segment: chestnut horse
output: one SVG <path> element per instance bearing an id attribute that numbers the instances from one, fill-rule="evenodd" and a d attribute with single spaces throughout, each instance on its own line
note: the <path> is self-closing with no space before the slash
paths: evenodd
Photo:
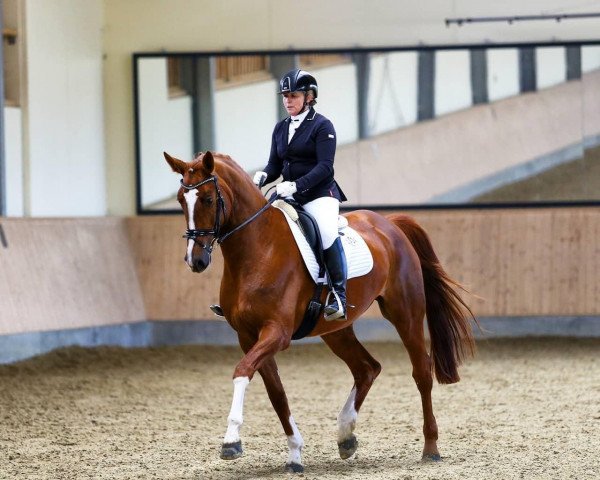
<path id="1" fill-rule="evenodd" d="M 275 360 L 276 353 L 289 347 L 293 334 L 301 323 L 315 286 L 303 262 L 282 212 L 270 205 L 245 171 L 227 155 L 205 152 L 190 162 L 185 162 L 164 154 L 172 170 L 183 176 L 177 197 L 183 209 L 187 226 L 187 251 L 185 260 L 193 272 L 201 272 L 209 266 L 214 242 L 221 244 L 224 266 L 220 290 L 220 304 L 226 320 L 237 333 L 244 356 L 233 372 L 233 399 L 221 452 L 222 459 L 234 459 L 242 454 L 240 435 L 245 390 L 257 370 L 262 377 L 270 400 L 287 436 L 289 450 L 286 471 L 303 472 L 301 457 L 303 440 L 291 414 Z M 353 431 L 360 408 L 381 367 L 356 338 L 352 324 L 374 301 L 378 302 L 382 314 L 397 330 L 408 352 L 413 369 L 413 377 L 421 396 L 424 421 L 424 459 L 441 460 L 437 445 L 438 431 L 433 411 L 431 393 L 434 373 L 439 383 L 448 384 L 459 381 L 457 368 L 465 356 L 473 353 L 474 343 L 470 322 L 474 315 L 455 290 L 460 286 L 447 275 L 440 264 L 425 231 L 412 218 L 402 215 L 383 216 L 372 211 L 360 210 L 346 214 L 350 225 L 364 238 L 373 256 L 374 266 L 368 274 L 348 281 L 347 296 L 351 305 L 344 321 L 327 321 L 321 316 L 310 336 L 320 336 L 333 352 L 347 364 L 354 379 L 354 385 L 337 418 L 339 455 L 344 459 L 353 455 L 358 445 Z M 431 358 L 427 348 L 423 324 L 425 313 L 430 333 Z"/>

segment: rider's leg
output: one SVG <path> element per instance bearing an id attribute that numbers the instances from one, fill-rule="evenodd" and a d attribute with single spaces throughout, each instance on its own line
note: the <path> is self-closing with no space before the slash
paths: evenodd
<path id="1" fill-rule="evenodd" d="M 331 302 L 325 308 L 325 320 L 344 319 L 346 312 L 346 290 L 347 268 L 342 245 L 338 234 L 337 221 L 339 213 L 339 201 L 332 197 L 321 197 L 305 204 L 304 209 L 314 217 L 319 227 L 324 250 L 324 257 L 331 281 L 334 294 L 330 296 Z"/>
<path id="2" fill-rule="evenodd" d="M 346 315 L 346 293 L 347 267 L 341 239 L 338 237 L 329 248 L 324 251 L 324 255 L 332 286 L 331 302 L 326 306 L 324 311 L 326 320 L 344 320 Z"/>

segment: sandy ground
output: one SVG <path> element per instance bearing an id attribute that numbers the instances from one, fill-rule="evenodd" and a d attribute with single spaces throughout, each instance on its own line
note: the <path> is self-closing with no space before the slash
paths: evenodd
<path id="1" fill-rule="evenodd" d="M 306 472 L 296 477 L 311 479 L 600 479 L 600 340 L 535 339 L 480 342 L 478 356 L 462 368 L 462 381 L 452 386 L 434 386 L 434 406 L 440 430 L 439 446 L 444 461 L 436 463 L 420 463 L 422 444 L 420 398 L 411 377 L 409 360 L 400 343 L 374 343 L 366 346 L 385 367 L 361 410 L 357 430 L 360 450 L 348 461 L 339 460 L 335 438 L 336 416 L 353 384 L 347 368 L 322 345 L 297 345 L 277 357 L 294 416 L 306 442 L 303 457 Z M 233 368 L 241 355 L 237 348 L 189 346 L 148 349 L 66 349 L 13 365 L 0 367 L 0 479 L 233 479 L 290 478 L 282 472 L 287 453 L 286 440 L 257 374 L 247 393 L 243 428 L 244 456 L 236 461 L 219 460 L 219 451 L 231 400 Z"/>

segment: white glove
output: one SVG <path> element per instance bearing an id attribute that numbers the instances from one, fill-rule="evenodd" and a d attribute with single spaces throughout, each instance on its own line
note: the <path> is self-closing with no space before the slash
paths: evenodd
<path id="1" fill-rule="evenodd" d="M 290 197 L 297 192 L 296 182 L 285 181 L 280 183 L 276 187 L 276 191 L 277 195 L 285 198 Z"/>
<path id="2" fill-rule="evenodd" d="M 253 180 L 254 184 L 258 186 L 259 187 L 261 187 L 267 177 L 267 173 L 263 171 L 257 171 L 254 175 Z"/>

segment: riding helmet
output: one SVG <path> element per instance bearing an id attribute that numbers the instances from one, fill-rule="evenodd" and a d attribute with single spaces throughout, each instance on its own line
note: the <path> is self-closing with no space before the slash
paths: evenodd
<path id="1" fill-rule="evenodd" d="M 313 90 L 315 99 L 318 94 L 318 87 L 317 82 L 314 76 L 307 72 L 299 69 L 295 69 L 286 73 L 280 80 L 280 89 L 279 94 L 298 91 L 308 92 L 309 90 Z"/>

